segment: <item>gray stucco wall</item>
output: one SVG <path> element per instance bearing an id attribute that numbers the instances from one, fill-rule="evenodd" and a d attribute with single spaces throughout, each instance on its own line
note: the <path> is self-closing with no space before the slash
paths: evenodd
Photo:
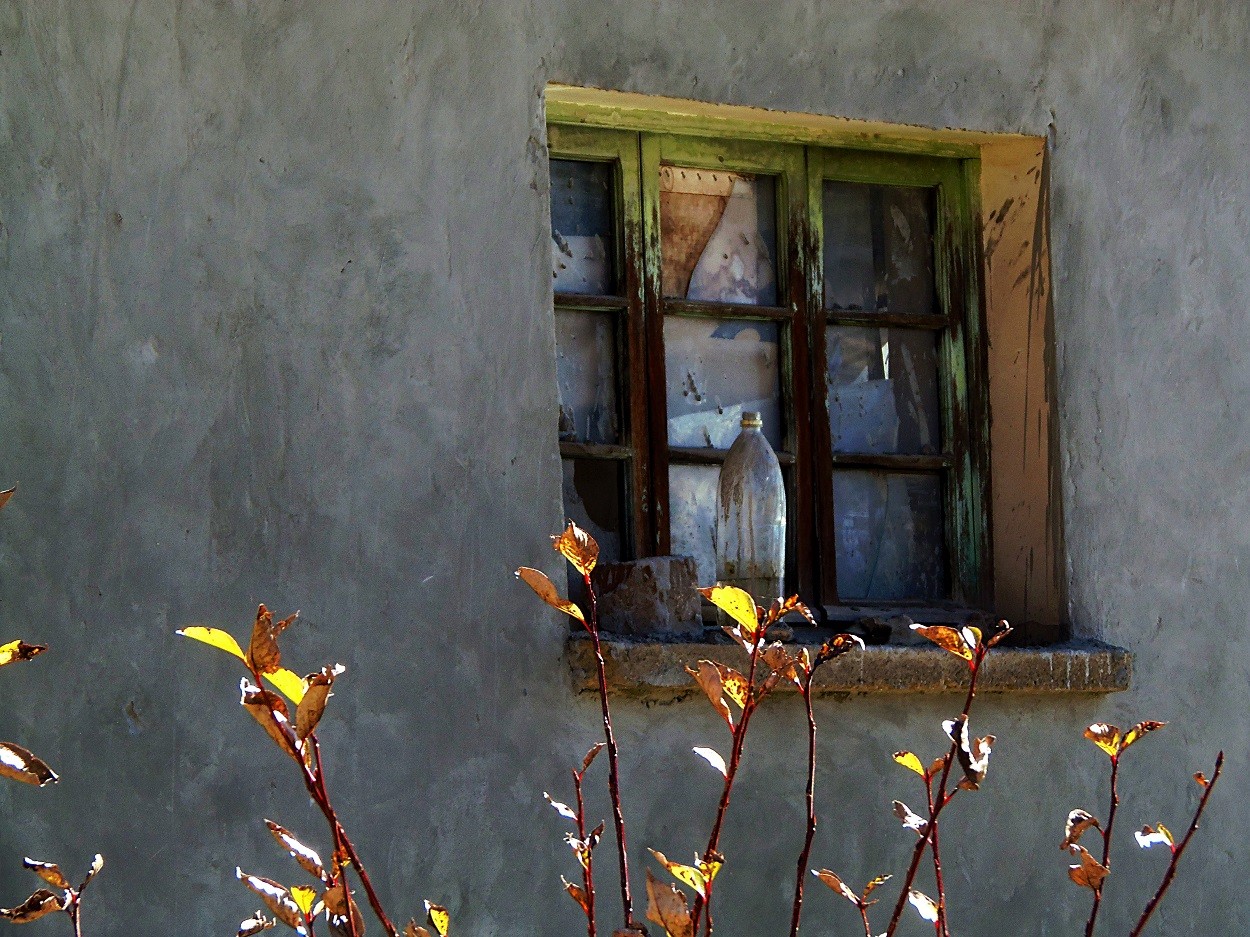
<path id="1" fill-rule="evenodd" d="M 943 838 L 960 934 L 1076 934 L 1087 907 L 1056 848 L 1069 807 L 1104 810 L 1103 759 L 1078 734 L 1089 721 L 1177 720 L 1128 760 L 1123 827 L 1160 820 L 1179 827 L 1193 799 L 1188 775 L 1226 747 L 1230 774 L 1155 933 L 1250 933 L 1243 878 L 1250 817 L 1248 635 L 1250 347 L 1248 199 L 1250 23 L 1240 3 L 974 2 L 375 2 L 2 0 L 0 21 L 0 480 L 23 486 L 0 520 L 0 634 L 51 643 L 52 654 L 2 675 L 3 737 L 30 744 L 65 775 L 54 789 L 0 786 L 0 904 L 26 895 L 23 853 L 80 866 L 99 848 L 109 860 L 87 912 L 92 934 L 225 934 L 257 903 L 232 878 L 234 866 L 297 880 L 258 820 L 272 816 L 325 848 L 323 828 L 273 749 L 236 705 L 237 672 L 226 658 L 175 637 L 172 629 L 198 620 L 244 632 L 257 601 L 304 614 L 286 643 L 296 668 L 340 658 L 349 668 L 324 728 L 332 787 L 388 902 L 404 915 L 427 896 L 445 900 L 464 934 L 570 934 L 582 927 L 556 876 L 574 867 L 541 791 L 564 792 L 566 769 L 596 736 L 596 704 L 569 694 L 558 623 L 509 574 L 522 561 L 556 567 L 544 538 L 560 521 L 541 90 L 547 80 L 863 118 L 1045 134 L 1053 140 L 1053 226 L 1063 471 L 1073 620 L 1078 631 L 1133 648 L 1138 661 L 1134 690 L 1109 699 L 985 699 L 980 723 L 1000 736 L 988 788 L 951 808 L 962 823 Z M 915 793 L 887 755 L 901 747 L 936 753 L 952 697 L 822 701 L 824 818 L 813 858 L 857 880 L 903 868 L 910 843 L 889 813 L 889 799 Z M 792 698 L 760 714 L 731 821 L 718 919 L 725 934 L 782 933 L 801 822 L 800 710 Z M 705 834 L 716 786 L 689 746 L 723 739 L 707 706 L 694 700 L 664 708 L 619 707 L 633 843 L 686 857 Z M 1124 932 L 1164 859 L 1124 844 L 1107 911 L 1107 933 Z M 851 909 L 815 892 L 804 933 L 854 933 Z"/>

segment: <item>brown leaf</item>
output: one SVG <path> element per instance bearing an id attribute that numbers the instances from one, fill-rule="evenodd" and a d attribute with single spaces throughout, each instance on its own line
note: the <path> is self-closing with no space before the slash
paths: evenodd
<path id="1" fill-rule="evenodd" d="M 1070 852 L 1080 857 L 1080 865 L 1069 865 L 1069 878 L 1079 886 L 1089 888 L 1095 891 L 1100 891 L 1103 883 L 1109 872 L 1108 868 L 1096 860 L 1084 847 L 1075 844 L 1070 847 Z"/>
<path id="2" fill-rule="evenodd" d="M 581 773 L 584 775 L 596 757 L 606 746 L 606 742 L 597 742 L 590 748 L 585 757 L 582 764 Z"/>
<path id="3" fill-rule="evenodd" d="M 649 900 L 647 914 L 647 919 L 662 927 L 669 937 L 694 937 L 694 928 L 686 896 L 682 891 L 675 886 L 658 880 L 648 868 L 646 874 L 646 887 Z"/>
<path id="4" fill-rule="evenodd" d="M 927 831 L 928 824 L 926 820 L 914 812 L 906 804 L 896 800 L 893 803 L 893 812 L 903 823 L 904 828 L 913 830 L 920 836 L 924 836 Z"/>
<path id="5" fill-rule="evenodd" d="M 1092 827 L 1101 829 L 1099 820 L 1091 814 L 1081 809 L 1074 809 L 1069 814 L 1065 826 L 1065 837 L 1060 846 L 1061 850 L 1067 851 L 1069 847 L 1078 842 L 1086 830 Z"/>
<path id="6" fill-rule="evenodd" d="M 273 880 L 245 873 L 241 868 L 236 868 L 236 876 L 243 884 L 260 897 L 267 907 L 283 923 L 292 928 L 300 931 L 304 931 L 304 916 L 287 888 Z"/>
<path id="7" fill-rule="evenodd" d="M 0 491 L 0 509 L 2 509 L 8 502 L 16 491 L 18 487 L 15 485 L 7 490 Z"/>
<path id="8" fill-rule="evenodd" d="M 417 924 L 415 919 L 410 919 L 404 930 L 404 937 L 432 937 L 426 928 Z"/>
<path id="9" fill-rule="evenodd" d="M 554 585 L 546 575 L 539 570 L 526 567 L 521 567 L 516 570 L 516 576 L 528 585 L 541 599 L 552 607 L 579 621 L 586 627 L 586 620 L 580 608 L 575 604 L 559 595 Z"/>
<path id="10" fill-rule="evenodd" d="M 947 755 L 942 755 L 935 759 L 929 767 L 928 772 L 930 777 L 938 777 L 941 771 L 945 768 Z"/>
<path id="11" fill-rule="evenodd" d="M 596 566 L 599 553 L 599 546 L 592 536 L 570 520 L 566 529 L 558 536 L 551 537 L 553 548 L 560 553 L 584 576 L 589 576 Z"/>
<path id="12" fill-rule="evenodd" d="M 354 897 L 348 893 L 345 882 L 341 879 L 325 891 L 322 898 L 326 910 L 327 926 L 331 933 L 337 937 L 349 937 L 348 916 L 349 912 L 357 934 L 363 937 L 365 930 L 365 920 Z"/>
<path id="13" fill-rule="evenodd" d="M 265 917 L 262 911 L 258 910 L 253 914 L 252 918 L 242 921 L 236 937 L 253 937 L 253 935 L 272 928 L 276 926 L 276 922 L 272 919 Z"/>
<path id="14" fill-rule="evenodd" d="M 1086 728 L 1084 732 L 1084 737 L 1092 741 L 1112 758 L 1118 757 L 1121 748 L 1121 733 L 1119 727 L 1104 723 L 1095 723 Z"/>
<path id="15" fill-rule="evenodd" d="M 35 892 L 19 905 L 8 909 L 0 908 L 0 917 L 16 924 L 22 924 L 34 921 L 48 914 L 60 911 L 65 909 L 64 899 L 45 889 L 40 889 Z"/>
<path id="16" fill-rule="evenodd" d="M 21 638 L 0 646 L 0 667 L 17 662 L 22 662 L 30 660 L 47 650 L 46 646 L 26 644 Z"/>
<path id="17" fill-rule="evenodd" d="M 1157 730 L 1165 726 L 1166 722 L 1150 721 L 1144 721 L 1138 723 L 1126 732 L 1120 746 L 1120 751 L 1122 752 L 1145 735 L 1149 733 Z"/>
<path id="18" fill-rule="evenodd" d="M 974 651 L 967 639 L 961 631 L 949 626 L 927 626 L 919 624 L 913 624 L 911 628 L 943 649 L 972 662 Z"/>
<path id="19" fill-rule="evenodd" d="M 247 653 L 247 662 L 251 668 L 262 674 L 269 674 L 281 669 L 281 653 L 277 643 L 277 638 L 298 616 L 298 611 L 285 619 L 275 622 L 271 613 L 263 603 L 259 605 L 251 639 Z"/>
<path id="20" fill-rule="evenodd" d="M 818 664 L 834 659 L 854 650 L 865 650 L 865 644 L 861 637 L 843 633 L 834 636 L 825 642 L 818 653 L 816 659 Z"/>
<path id="21" fill-rule="evenodd" d="M 1209 781 L 1203 772 L 1198 772 L 1193 775 L 1194 780 L 1200 787 L 1205 788 L 1209 785 Z"/>
<path id="22" fill-rule="evenodd" d="M 15 744 L 0 742 L 0 776 L 41 787 L 58 781 L 59 777 L 47 764 L 27 750 Z"/>
<path id="23" fill-rule="evenodd" d="M 748 699 L 749 689 L 746 677 L 734 669 L 724 665 L 716 664 L 721 680 L 724 695 L 734 702 L 740 709 L 744 709 Z"/>
<path id="24" fill-rule="evenodd" d="M 561 881 L 564 888 L 573 900 L 581 907 L 585 914 L 590 915 L 591 911 L 589 901 L 585 889 L 576 883 L 570 882 L 561 875 Z"/>
<path id="25" fill-rule="evenodd" d="M 324 865 L 317 852 L 301 843 L 292 833 L 280 825 L 266 818 L 265 824 L 275 839 L 303 869 L 316 879 L 326 881 L 326 874 Z"/>
<path id="26" fill-rule="evenodd" d="M 990 629 L 991 633 L 985 640 L 985 647 L 992 648 L 1004 639 L 1013 630 L 1005 619 L 1001 619 Z"/>
<path id="27" fill-rule="evenodd" d="M 308 675 L 305 679 L 307 688 L 297 707 L 296 716 L 296 736 L 301 742 L 314 732 L 322 716 L 334 682 L 337 676 L 344 672 L 343 665 L 324 666 L 320 672 Z"/>
<path id="28" fill-rule="evenodd" d="M 34 872 L 48 884 L 56 888 L 64 890 L 70 888 L 70 883 L 56 863 L 44 862 L 25 857 L 22 866 Z"/>
<path id="29" fill-rule="evenodd" d="M 284 700 L 277 694 L 254 686 L 246 678 L 242 678 L 240 683 L 241 693 L 241 704 L 283 751 L 299 761 L 295 738 L 291 728 L 289 714 Z"/>
<path id="30" fill-rule="evenodd" d="M 861 898 L 833 872 L 827 869 L 812 870 L 813 875 L 833 890 L 855 905 L 860 906 Z"/>
<path id="31" fill-rule="evenodd" d="M 801 649 L 800 655 L 792 656 L 781 642 L 774 642 L 764 649 L 761 655 L 766 666 L 781 679 L 787 679 L 802 687 L 802 675 L 806 674 L 808 668 L 806 656 L 806 648 Z"/>
<path id="32" fill-rule="evenodd" d="M 719 668 L 713 662 L 700 659 L 697 663 L 697 670 L 686 667 L 686 671 L 692 676 L 703 690 L 716 710 L 732 731 L 733 727 L 733 720 L 728 706 L 722 696 L 723 685 Z"/>

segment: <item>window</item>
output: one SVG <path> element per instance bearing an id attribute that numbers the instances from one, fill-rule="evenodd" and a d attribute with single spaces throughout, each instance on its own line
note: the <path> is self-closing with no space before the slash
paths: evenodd
<path id="1" fill-rule="evenodd" d="M 746 410 L 758 411 L 783 468 L 788 500 L 787 591 L 799 591 L 832 618 L 858 617 L 878 610 L 983 606 L 989 601 L 988 434 L 984 344 L 976 243 L 978 161 L 974 156 L 909 154 L 837 147 L 701 124 L 621 128 L 560 121 L 549 113 L 552 257 L 565 511 L 594 534 L 610 559 L 683 552 L 697 557 L 702 582 L 714 580 L 713 515 L 718 468 Z"/>

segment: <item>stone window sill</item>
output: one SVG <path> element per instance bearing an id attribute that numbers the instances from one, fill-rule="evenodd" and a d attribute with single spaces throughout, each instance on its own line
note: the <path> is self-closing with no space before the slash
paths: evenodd
<path id="1" fill-rule="evenodd" d="M 990 654 L 978 688 L 984 693 L 1047 694 L 1104 694 L 1129 689 L 1134 659 L 1128 650 L 1094 641 L 1072 641 L 1044 647 L 999 647 Z M 950 693 L 963 692 L 968 683 L 965 662 L 934 647 L 881 645 L 826 663 L 817 673 L 815 683 L 819 695 Z M 617 694 L 646 702 L 672 701 L 697 692 L 684 667 L 700 658 L 740 668 L 743 654 L 733 643 L 703 639 L 668 641 L 612 636 L 602 638 L 609 688 Z M 567 647 L 573 685 L 576 692 L 595 692 L 597 685 L 592 645 L 587 634 L 571 634 Z M 820 642 L 803 641 L 813 653 Z M 782 685 L 794 692 L 793 685 L 783 681 Z"/>

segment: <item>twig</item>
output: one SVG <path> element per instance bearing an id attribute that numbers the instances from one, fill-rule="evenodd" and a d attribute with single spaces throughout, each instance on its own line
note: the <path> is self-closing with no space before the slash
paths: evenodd
<path id="1" fill-rule="evenodd" d="M 1162 899 L 1174 876 L 1182 854 L 1198 827 L 1200 818 L 1206 807 L 1209 798 L 1222 772 L 1224 755 L 1222 751 L 1218 753 L 1212 777 L 1207 784 L 1185 836 L 1173 851 L 1170 863 L 1156 892 L 1147 904 L 1141 916 L 1129 937 L 1139 937 L 1149 919 Z"/>
<path id="2" fill-rule="evenodd" d="M 811 850 L 817 825 L 814 796 L 816 767 L 816 750 L 817 728 L 812 707 L 811 686 L 816 667 L 814 666 L 809 669 L 801 689 L 804 697 L 808 734 L 808 769 L 806 791 L 807 824 L 804 845 L 798 860 L 790 930 L 790 937 L 797 937 L 799 930 L 804 892 Z"/>
<path id="3" fill-rule="evenodd" d="M 1119 802 L 1118 781 L 1119 755 L 1111 755 L 1110 802 L 1106 827 L 1102 830 L 1103 845 L 1102 864 L 1104 868 L 1110 870 L 1110 857 L 1112 842 L 1112 832 Z M 1094 889 L 1090 914 L 1085 929 L 1085 937 L 1092 937 L 1100 908 L 1102 896 L 1102 886 Z"/>

